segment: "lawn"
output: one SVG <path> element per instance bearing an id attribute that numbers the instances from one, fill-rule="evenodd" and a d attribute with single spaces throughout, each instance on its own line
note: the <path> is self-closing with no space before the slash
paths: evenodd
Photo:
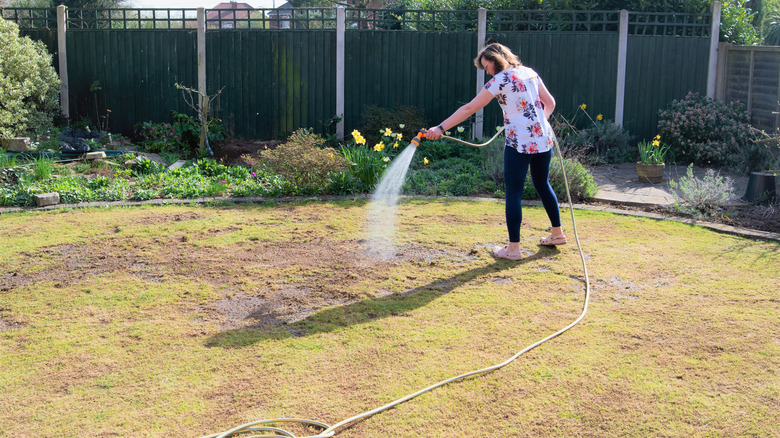
<path id="1" fill-rule="evenodd" d="M 398 205 L 397 258 L 379 262 L 366 254 L 366 200 L 248 205 L 158 206 L 14 213 L 0 216 L 0 436 L 49 437 L 201 437 L 255 420 L 283 417 L 305 418 L 333 424 L 455 375 L 500 363 L 530 344 L 566 326 L 580 314 L 585 293 L 582 267 L 569 220 L 564 221 L 571 244 L 549 249 L 536 245 L 548 226 L 543 208 L 525 207 L 522 241 L 527 257 L 518 263 L 491 258 L 490 246 L 505 242 L 503 202 L 409 199 Z M 780 305 L 778 301 L 780 246 L 677 223 L 588 211 L 575 212 L 592 285 L 591 303 L 584 322 L 498 371 L 453 383 L 338 431 L 337 437 L 574 437 L 689 437 L 780 436 L 775 420 L 780 409 Z"/>

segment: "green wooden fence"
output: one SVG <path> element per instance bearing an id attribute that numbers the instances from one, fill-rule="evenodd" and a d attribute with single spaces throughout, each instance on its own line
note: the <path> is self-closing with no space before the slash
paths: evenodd
<path id="1" fill-rule="evenodd" d="M 270 139 L 303 127 L 320 128 L 320 122 L 336 114 L 336 35 L 334 10 L 325 8 L 304 13 L 299 11 L 284 21 L 271 10 L 237 13 L 231 19 L 207 20 L 206 39 L 207 93 L 223 92 L 212 107 L 233 136 Z M 192 113 L 173 83 L 197 87 L 197 38 L 193 10 L 169 11 L 154 20 L 123 11 L 70 10 L 68 14 L 67 49 L 71 119 L 103 117 L 110 108 L 109 129 L 129 135 L 138 122 L 168 120 L 170 110 Z M 346 10 L 344 115 L 345 133 L 361 126 L 366 104 L 391 108 L 396 104 L 419 106 L 431 122 L 436 124 L 476 94 L 476 73 L 472 60 L 477 49 L 476 11 L 416 11 Z M 611 119 L 615 116 L 618 48 L 618 11 L 488 11 L 487 36 L 508 45 L 519 54 L 524 63 L 538 71 L 557 101 L 557 111 L 569 118 L 583 102 L 591 114 Z M 706 93 L 710 16 L 706 14 L 631 14 L 627 53 L 624 125 L 638 139 L 654 136 L 658 110 L 691 91 Z M 22 32 L 45 43 L 56 56 L 57 36 L 52 31 L 49 11 L 43 28 L 31 20 Z M 484 114 L 486 134 L 502 122 L 499 106 L 491 103 Z M 24 24 L 16 9 L 16 21 Z"/>

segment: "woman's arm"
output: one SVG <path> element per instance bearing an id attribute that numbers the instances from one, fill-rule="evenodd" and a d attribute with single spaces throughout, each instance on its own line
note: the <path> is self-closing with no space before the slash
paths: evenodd
<path id="1" fill-rule="evenodd" d="M 544 110 L 545 118 L 548 119 L 554 110 L 556 104 L 555 100 L 546 87 L 543 82 L 539 81 L 539 95 L 540 99 L 544 106 Z"/>
<path id="2" fill-rule="evenodd" d="M 448 130 L 456 126 L 467 119 L 477 111 L 487 105 L 494 97 L 487 89 L 483 89 L 472 101 L 462 106 L 446 119 L 438 126 L 428 129 L 426 136 L 426 138 L 433 140 L 438 139 L 443 134 L 443 130 Z"/>

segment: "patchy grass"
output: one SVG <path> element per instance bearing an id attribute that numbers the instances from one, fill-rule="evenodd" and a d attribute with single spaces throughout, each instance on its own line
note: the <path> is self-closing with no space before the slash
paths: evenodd
<path id="1" fill-rule="evenodd" d="M 528 256 L 521 262 L 497 261 L 488 254 L 490 245 L 504 242 L 503 204 L 494 202 L 406 200 L 399 206 L 396 261 L 380 263 L 364 255 L 363 221 L 367 210 L 364 201 L 196 207 L 168 206 L 9 214 L 1 216 L 0 277 L 0 436 L 202 436 L 259 419 L 286 417 L 308 418 L 332 424 L 458 374 L 499 363 L 531 343 L 565 326 L 580 313 L 584 292 L 581 265 L 575 245 L 541 249 L 535 242 L 546 233 L 547 219 L 541 208 L 526 208 L 522 245 Z M 778 436 L 774 420 L 780 408 L 780 307 L 777 296 L 779 245 L 720 234 L 684 224 L 579 211 L 575 214 L 593 285 L 590 312 L 579 326 L 496 372 L 445 386 L 338 432 L 338 437 L 413 436 L 448 437 L 457 436 Z"/>

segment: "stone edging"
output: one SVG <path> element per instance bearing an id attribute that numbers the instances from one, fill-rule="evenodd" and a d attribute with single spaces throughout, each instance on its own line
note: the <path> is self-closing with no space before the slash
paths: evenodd
<path id="1" fill-rule="evenodd" d="M 13 212 L 42 211 L 72 208 L 97 208 L 130 206 L 208 204 L 232 203 L 236 204 L 245 203 L 264 203 L 271 202 L 282 203 L 312 201 L 324 201 L 370 199 L 370 195 L 353 195 L 349 196 L 286 197 L 280 198 L 252 197 L 244 197 L 240 198 L 226 197 L 183 199 L 155 199 L 144 201 L 89 202 L 72 204 L 60 204 L 43 207 L 14 207 L 0 208 L 0 215 Z M 647 218 L 659 220 L 668 220 L 702 227 L 716 231 L 748 238 L 765 240 L 780 243 L 780 233 L 774 233 L 737 227 L 694 219 L 663 215 L 654 213 L 630 211 L 612 207 L 596 206 L 584 204 L 574 204 L 573 208 L 581 210 L 598 211 L 622 215 Z M 505 202 L 499 198 L 469 197 L 437 197 L 415 196 L 401 196 L 405 199 L 443 199 L 464 201 Z M 524 205 L 541 206 L 541 201 L 530 200 L 524 201 Z M 566 208 L 569 204 L 561 203 L 562 207 Z"/>

